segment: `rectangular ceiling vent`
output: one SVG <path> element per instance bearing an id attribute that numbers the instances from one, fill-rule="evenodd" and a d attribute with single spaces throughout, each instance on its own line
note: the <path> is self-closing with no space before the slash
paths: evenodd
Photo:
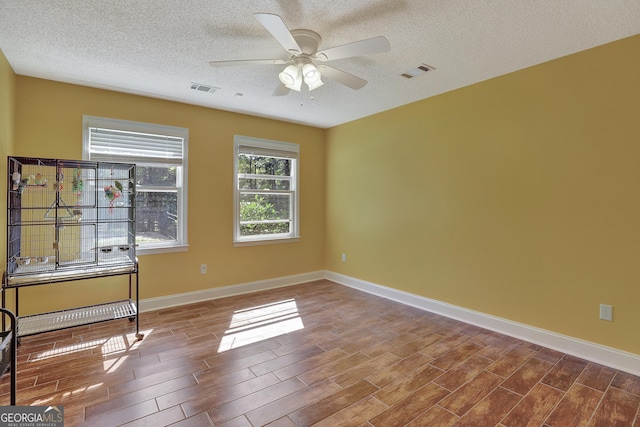
<path id="1" fill-rule="evenodd" d="M 213 93 L 220 88 L 202 84 L 196 83 L 192 83 L 191 85 L 191 89 L 198 91 L 210 93 Z"/>
<path id="2" fill-rule="evenodd" d="M 419 66 L 415 68 L 410 69 L 401 74 L 401 76 L 406 78 L 409 79 L 422 75 L 430 71 L 435 70 L 435 68 L 424 63 Z"/>

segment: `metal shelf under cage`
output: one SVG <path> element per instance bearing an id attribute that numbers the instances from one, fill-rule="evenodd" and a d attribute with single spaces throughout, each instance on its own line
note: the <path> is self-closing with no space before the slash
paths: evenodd
<path id="1" fill-rule="evenodd" d="M 137 314 L 136 304 L 131 300 L 121 300 L 102 304 L 51 312 L 28 316 L 22 316 L 18 318 L 17 331 L 18 337 L 22 337 L 47 332 L 79 326 L 124 318 L 133 319 Z"/>

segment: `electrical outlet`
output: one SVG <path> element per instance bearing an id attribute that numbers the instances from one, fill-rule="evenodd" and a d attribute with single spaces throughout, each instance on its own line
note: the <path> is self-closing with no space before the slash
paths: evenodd
<path id="1" fill-rule="evenodd" d="M 600 319 L 603 320 L 612 321 L 612 305 L 600 304 Z"/>
<path id="2" fill-rule="evenodd" d="M 341 258 L 342 262 L 345 263 L 346 261 L 346 253 L 342 253 Z"/>
<path id="3" fill-rule="evenodd" d="M 200 269 L 200 273 L 203 274 L 207 274 L 207 265 L 205 264 L 201 264 Z"/>

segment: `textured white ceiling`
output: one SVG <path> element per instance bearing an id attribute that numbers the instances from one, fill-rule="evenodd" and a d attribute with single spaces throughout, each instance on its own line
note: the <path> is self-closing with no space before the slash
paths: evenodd
<path id="1" fill-rule="evenodd" d="M 350 121 L 629 36 L 640 34 L 640 0 L 283 0 L 271 1 L 249 0 L 0 0 L 0 48 L 17 74 L 137 94 L 326 128 Z M 287 54 L 252 15 L 258 12 L 279 14 L 290 29 L 305 28 L 318 32 L 323 38 L 321 49 L 381 35 L 391 42 L 391 52 L 334 61 L 327 64 L 369 80 L 368 85 L 357 92 L 330 80 L 310 94 L 293 92 L 279 98 L 272 95 L 279 83 L 277 75 L 284 66 L 260 65 L 213 69 L 207 62 L 215 60 L 287 58 Z M 423 62 L 437 69 L 410 81 L 399 75 Z M 213 94 L 190 89 L 192 82 L 219 87 Z"/>

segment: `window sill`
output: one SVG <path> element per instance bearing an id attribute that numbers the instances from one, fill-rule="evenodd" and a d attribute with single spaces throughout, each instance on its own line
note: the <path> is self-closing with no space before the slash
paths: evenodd
<path id="1" fill-rule="evenodd" d="M 294 243 L 300 241 L 300 237 L 292 237 L 290 238 L 264 239 L 248 240 L 234 241 L 233 246 L 236 247 L 250 246 L 263 245 L 277 244 L 288 243 Z"/>
<path id="2" fill-rule="evenodd" d="M 154 247 L 142 248 L 138 247 L 136 250 L 136 255 L 148 255 L 169 253 L 176 252 L 184 252 L 188 251 L 189 245 L 176 245 L 174 246 Z"/>

